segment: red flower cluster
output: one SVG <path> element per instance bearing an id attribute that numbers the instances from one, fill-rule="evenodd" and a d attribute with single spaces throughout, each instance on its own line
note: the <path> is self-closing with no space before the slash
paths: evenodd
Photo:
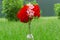
<path id="1" fill-rule="evenodd" d="M 18 19 L 20 19 L 20 21 L 26 23 L 30 21 L 33 19 L 33 17 L 40 17 L 40 9 L 39 6 L 37 4 L 36 5 L 33 5 L 34 7 L 33 9 L 30 10 L 31 12 L 27 12 L 28 9 L 29 9 L 29 6 L 28 5 L 24 5 L 23 8 L 20 9 L 17 14 Z M 31 13 L 31 15 L 30 14 Z M 30 17 L 30 16 L 32 16 Z M 32 10 L 32 11 L 31 10 Z"/>

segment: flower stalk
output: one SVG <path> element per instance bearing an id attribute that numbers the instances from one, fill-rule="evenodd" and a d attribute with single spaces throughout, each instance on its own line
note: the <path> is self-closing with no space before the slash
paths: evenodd
<path id="1" fill-rule="evenodd" d="M 34 40 L 34 38 L 31 32 L 31 22 L 30 20 L 28 24 L 29 32 L 27 36 L 27 39 L 30 40 Z"/>
<path id="2" fill-rule="evenodd" d="M 30 20 L 28 24 L 29 28 L 29 34 L 31 34 L 31 22 Z"/>

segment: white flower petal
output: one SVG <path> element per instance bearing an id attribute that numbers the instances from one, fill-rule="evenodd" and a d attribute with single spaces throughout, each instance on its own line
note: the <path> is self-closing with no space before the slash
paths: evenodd
<path id="1" fill-rule="evenodd" d="M 30 3 L 26 5 L 29 6 L 29 9 L 33 9 L 35 7 Z"/>

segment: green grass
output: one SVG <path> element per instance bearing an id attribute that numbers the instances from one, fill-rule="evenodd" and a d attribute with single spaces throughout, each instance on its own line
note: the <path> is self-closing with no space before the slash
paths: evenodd
<path id="1" fill-rule="evenodd" d="M 41 18 L 34 20 L 32 20 L 31 27 L 32 34 L 34 35 L 34 40 L 60 40 L 60 20 L 58 19 L 56 18 L 58 17 L 41 17 Z M 8 19 L 0 18 L 0 40 L 27 40 L 26 36 L 28 33 L 28 24 L 26 22 L 25 24 L 18 21 L 19 22 L 13 22 L 6 20 Z"/>

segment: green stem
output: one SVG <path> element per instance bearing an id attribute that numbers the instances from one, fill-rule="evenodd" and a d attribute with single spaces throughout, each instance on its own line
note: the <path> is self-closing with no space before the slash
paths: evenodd
<path id="1" fill-rule="evenodd" d="M 31 34 L 31 22 L 30 20 L 28 24 L 29 26 L 29 34 Z"/>

